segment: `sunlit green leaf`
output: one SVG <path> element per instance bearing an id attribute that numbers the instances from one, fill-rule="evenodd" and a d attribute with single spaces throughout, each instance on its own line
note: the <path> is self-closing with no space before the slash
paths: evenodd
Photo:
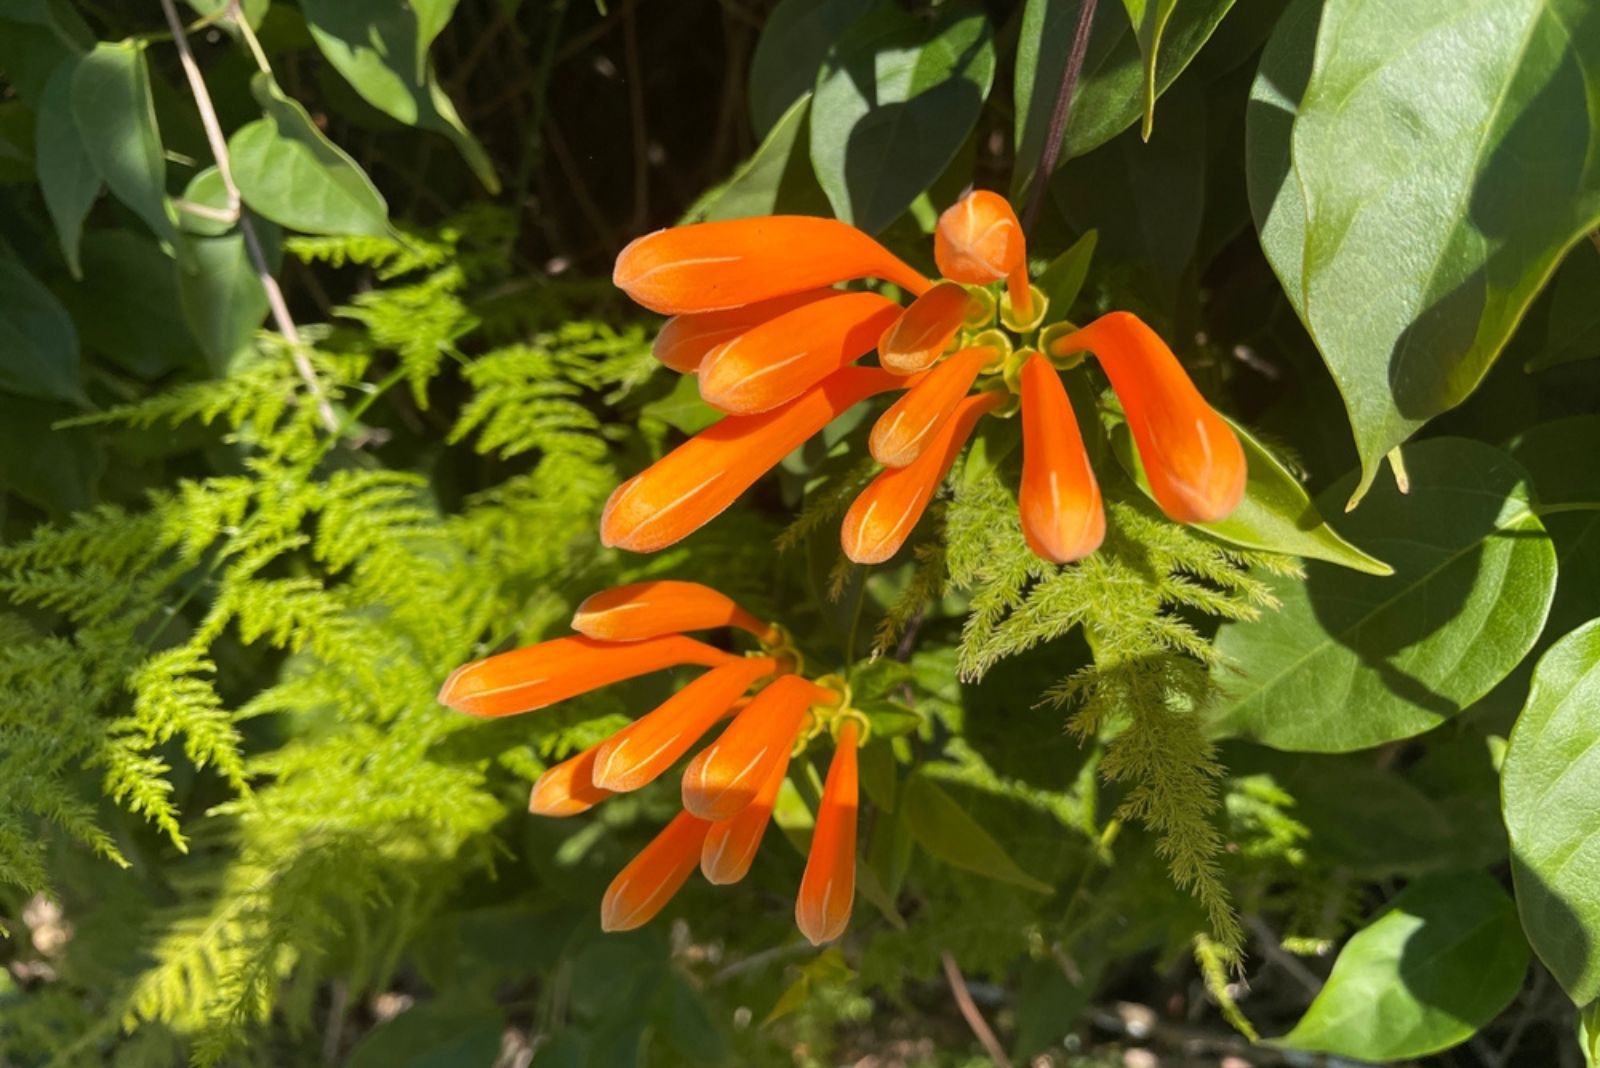
<path id="1" fill-rule="evenodd" d="M 893 222 L 943 172 L 962 145 L 978 117 L 994 76 L 995 54 L 989 24 L 980 10 L 953 5 L 940 8 L 929 22 L 892 7 L 878 8 L 850 25 L 835 45 L 819 75 L 812 105 L 810 155 L 818 177 L 838 217 L 873 233 Z"/>
<path id="2" fill-rule="evenodd" d="M 1423 0 L 1376 7 L 1354 0 L 1297 0 L 1272 35 L 1252 95 L 1247 149 L 1252 209 L 1267 257 L 1341 388 L 1364 469 L 1351 497 L 1358 501 L 1371 484 L 1385 455 L 1433 417 L 1460 404 L 1477 386 L 1568 247 L 1600 222 L 1600 180 L 1593 115 L 1600 104 L 1600 8 L 1580 0 Z"/>
<path id="3" fill-rule="evenodd" d="M 1440 1051 L 1463 1042 L 1510 1003 L 1521 986 L 1528 964 L 1528 946 L 1518 927 L 1514 905 L 1496 882 L 1478 871 L 1426 877 L 1409 885 L 1341 950 L 1326 984 L 1294 1029 L 1277 1043 L 1298 1050 L 1331 1053 L 1377 1063 L 1391 1063 Z"/>
<path id="4" fill-rule="evenodd" d="M 827 201 L 817 183 L 807 152 L 810 89 L 779 118 L 751 158 L 744 162 L 728 181 L 707 192 L 685 215 L 683 222 L 739 218 L 772 214 L 832 214 Z"/>
<path id="5" fill-rule="evenodd" d="M 1576 1004 L 1584 1005 L 1600 997 L 1600 956 L 1594 947 L 1600 927 L 1600 813 L 1593 801 L 1600 792 L 1600 724 L 1594 712 L 1600 707 L 1600 620 L 1592 621 L 1561 639 L 1544 655 L 1534 673 L 1529 698 L 1510 737 L 1502 769 L 1503 814 L 1511 842 L 1516 896 L 1523 927 L 1534 949 Z"/>
<path id="6" fill-rule="evenodd" d="M 284 95 L 268 74 L 257 74 L 252 87 L 267 114 L 234 133 L 229 142 L 234 177 L 246 204 L 254 211 L 287 228 L 315 234 L 360 234 L 388 237 L 387 204 L 357 163 L 324 136 L 300 104 Z"/>
<path id="7" fill-rule="evenodd" d="M 1282 605 L 1254 622 L 1226 623 L 1217 635 L 1217 649 L 1234 662 L 1216 675 L 1225 697 L 1211 714 L 1214 735 L 1249 738 L 1279 749 L 1336 752 L 1372 746 L 1427 731 L 1488 692 L 1524 658 L 1541 631 L 1557 578 L 1554 550 L 1530 504 L 1526 474 L 1508 455 L 1487 445 L 1460 439 L 1429 439 L 1405 449 L 1411 491 L 1404 496 L 1387 479 L 1375 489 L 1369 502 L 1343 522 L 1345 533 L 1393 565 L 1393 576 L 1357 575 L 1312 562 L 1304 579 L 1268 578 Z M 1337 508 L 1356 480 L 1354 472 L 1318 498 L 1321 509 Z"/>
<path id="8" fill-rule="evenodd" d="M 885 6 L 889 0 L 782 0 L 768 13 L 750 63 L 748 94 L 751 119 L 757 135 L 766 140 L 797 101 L 811 93 L 827 53 L 851 23 L 874 8 Z"/>

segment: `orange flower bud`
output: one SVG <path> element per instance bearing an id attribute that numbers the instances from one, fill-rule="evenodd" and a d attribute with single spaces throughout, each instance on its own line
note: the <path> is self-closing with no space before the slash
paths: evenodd
<path id="1" fill-rule="evenodd" d="M 690 664 L 711 667 L 739 658 L 692 639 L 674 635 L 620 645 L 578 636 L 555 639 L 466 664 L 450 675 L 438 694 L 439 703 L 473 716 L 494 717 L 535 710 L 620 681 L 674 666 Z"/>
<path id="2" fill-rule="evenodd" d="M 899 313 L 899 305 L 877 294 L 866 292 L 840 292 L 789 311 L 751 329 L 711 351 L 699 366 L 699 391 L 705 402 L 734 414 L 756 414 L 790 401 L 834 372 L 872 350 L 883 331 Z"/>
<path id="3" fill-rule="evenodd" d="M 1052 352 L 1063 355 L 1086 349 L 1096 355 L 1122 404 L 1155 500 L 1171 519 L 1188 523 L 1216 522 L 1230 514 L 1242 499 L 1248 472 L 1244 452 L 1233 430 L 1200 394 L 1169 347 L 1140 319 L 1128 312 L 1112 312 L 1052 344 Z"/>
<path id="4" fill-rule="evenodd" d="M 609 589 L 593 594 L 580 604 L 572 620 L 572 629 L 594 639 L 616 642 L 628 642 L 690 631 L 734 626 L 761 638 L 769 638 L 776 629 L 759 620 L 727 596 L 701 583 L 669 580 L 650 580 Z"/>
<path id="5" fill-rule="evenodd" d="M 870 437 L 869 445 L 872 456 L 886 467 L 903 467 L 914 461 L 945 425 L 985 365 L 996 356 L 995 350 L 987 346 L 961 350 L 940 363 L 893 404 L 876 423 Z"/>
<path id="6" fill-rule="evenodd" d="M 606 891 L 601 905 L 601 927 L 608 932 L 631 930 L 652 920 L 680 888 L 697 865 L 703 842 L 711 824 L 686 813 L 680 813 L 618 874 Z"/>
<path id="7" fill-rule="evenodd" d="M 601 543 L 635 552 L 653 552 L 681 540 L 721 513 L 766 472 L 848 408 L 874 394 L 907 385 L 906 380 L 877 368 L 845 367 L 786 405 L 758 415 L 727 417 L 692 438 L 614 491 L 605 507 L 601 521 Z"/>
<path id="8" fill-rule="evenodd" d="M 1004 278 L 1015 314 L 1025 319 L 1032 313 L 1033 297 L 1028 291 L 1028 250 L 1017 215 L 1003 196 L 985 189 L 975 189 L 944 210 L 933 233 L 933 262 L 939 265 L 939 273 L 954 281 L 982 287 Z"/>
<path id="9" fill-rule="evenodd" d="M 941 282 L 917 298 L 883 333 L 878 345 L 880 362 L 887 368 L 901 374 L 909 374 L 929 368 L 948 348 L 963 324 L 971 298 L 963 287 L 951 282 Z"/>
<path id="10" fill-rule="evenodd" d="M 706 732 L 755 681 L 778 670 L 777 662 L 769 657 L 736 658 L 700 676 L 655 709 L 634 721 L 597 747 L 594 764 L 593 785 L 617 793 L 639 789 L 661 775 Z"/>
<path id="11" fill-rule="evenodd" d="M 769 216 L 745 219 L 709 222 L 657 231 L 634 240 L 618 256 L 612 282 L 643 307 L 670 315 L 716 311 L 868 276 L 886 279 L 918 295 L 929 287 L 930 282 L 862 231 L 833 219 L 803 216 Z"/>
<path id="12" fill-rule="evenodd" d="M 717 886 L 739 882 L 748 872 L 770 820 L 778 795 L 785 780 L 791 752 L 785 748 L 752 801 L 734 816 L 714 823 L 703 842 L 700 866 L 705 879 Z"/>
<path id="13" fill-rule="evenodd" d="M 899 313 L 899 305 L 874 293 L 838 293 L 769 320 L 711 351 L 698 369 L 702 401 L 742 417 L 772 409 L 793 399 L 847 364 L 872 352 L 884 330 Z"/>
<path id="14" fill-rule="evenodd" d="M 881 472 L 853 502 L 841 525 L 841 541 L 846 555 L 856 563 L 873 564 L 888 560 L 900 549 L 933 497 L 979 419 L 985 413 L 1001 405 L 1005 396 L 997 391 L 968 396 L 960 402 L 953 417 L 910 465 Z"/>
<path id="15" fill-rule="evenodd" d="M 598 745 L 546 770 L 534 785 L 530 799 L 529 810 L 532 814 L 553 817 L 565 817 L 583 812 L 613 795 L 614 792 L 593 786 L 593 771 Z"/>
<path id="16" fill-rule="evenodd" d="M 796 926 L 816 946 L 841 936 L 848 923 L 854 898 L 858 801 L 858 771 L 857 764 L 858 724 L 848 719 L 839 728 L 834 755 L 830 765 L 816 817 L 809 854 L 796 903 Z"/>
<path id="17" fill-rule="evenodd" d="M 837 293 L 831 288 L 818 288 L 720 311 L 675 316 L 664 324 L 653 345 L 653 356 L 665 366 L 681 373 L 693 373 L 709 351 L 782 314 Z"/>
<path id="18" fill-rule="evenodd" d="M 1021 407 L 1023 442 L 1023 470 L 1018 501 L 1025 540 L 1036 555 L 1056 563 L 1068 563 L 1092 553 L 1103 542 L 1105 523 L 1100 492 L 1089 461 L 1070 400 L 1058 374 L 1045 357 L 1036 353 L 1025 362 L 1021 371 Z"/>
<path id="19" fill-rule="evenodd" d="M 696 756 L 687 767 L 682 778 L 683 808 L 704 819 L 728 820 L 750 804 L 776 764 L 787 764 L 788 755 L 811 705 L 831 700 L 833 693 L 799 676 L 787 675 L 774 680 L 741 711 L 713 744 Z"/>

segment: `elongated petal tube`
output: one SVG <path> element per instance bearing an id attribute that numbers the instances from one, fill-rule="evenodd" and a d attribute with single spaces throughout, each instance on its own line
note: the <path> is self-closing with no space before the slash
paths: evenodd
<path id="1" fill-rule="evenodd" d="M 470 715 L 493 717 L 535 710 L 620 681 L 678 665 L 716 666 L 738 658 L 693 639 L 673 635 L 620 645 L 581 636 L 559 638 L 466 664 L 450 675 L 438 694 L 439 703 Z"/>
<path id="2" fill-rule="evenodd" d="M 608 500 L 601 519 L 601 543 L 635 552 L 653 552 L 683 539 L 722 512 L 766 472 L 849 407 L 877 393 L 906 386 L 908 380 L 876 368 L 846 367 L 788 404 L 756 416 L 730 416 L 709 427 L 616 489 Z"/>
<path id="3" fill-rule="evenodd" d="M 836 220 L 804 216 L 768 216 L 747 219 L 709 222 L 657 231 L 634 240 L 618 256 L 613 275 L 614 284 L 642 306 L 669 315 L 716 311 L 863 277 L 880 277 L 919 295 L 929 287 L 929 281 L 863 232 Z"/>
<path id="4" fill-rule="evenodd" d="M 657 360 L 671 369 L 684 374 L 696 371 L 705 355 L 713 349 L 782 314 L 836 293 L 832 288 L 818 288 L 720 311 L 676 316 L 666 322 L 657 336 L 652 351 Z"/>
<path id="5" fill-rule="evenodd" d="M 779 665 L 769 657 L 737 658 L 700 676 L 655 709 L 631 723 L 596 748 L 593 785 L 614 792 L 628 792 L 644 786 L 664 772 L 713 726 L 745 691 L 762 676 L 774 673 Z"/>
<path id="6" fill-rule="evenodd" d="M 770 771 L 766 780 L 750 803 L 735 815 L 713 824 L 702 845 L 701 870 L 706 879 L 713 884 L 722 885 L 738 882 L 748 873 L 768 825 L 786 775 L 791 754 L 786 750 Z"/>
<path id="7" fill-rule="evenodd" d="M 1105 520 L 1099 488 L 1093 473 L 1070 400 L 1058 374 L 1045 357 L 1036 353 L 1025 362 L 1021 371 L 1021 409 L 1023 440 L 1023 470 L 1018 500 L 1023 534 L 1034 554 L 1059 564 L 1082 559 L 1100 546 L 1105 532 Z"/>
<path id="8" fill-rule="evenodd" d="M 612 791 L 593 786 L 593 772 L 597 745 L 546 770 L 535 784 L 530 797 L 529 811 L 533 814 L 554 817 L 570 816 L 583 812 L 613 795 Z"/>
<path id="9" fill-rule="evenodd" d="M 775 679 L 739 713 L 716 741 L 691 760 L 682 777 L 682 794 L 685 810 L 712 821 L 729 819 L 749 805 L 770 776 L 773 767 L 785 763 L 810 706 L 833 699 L 832 692 L 798 676 L 790 675 Z"/>
<path id="10" fill-rule="evenodd" d="M 916 459 L 945 425 L 985 365 L 995 357 L 995 351 L 987 346 L 961 350 L 938 364 L 919 382 L 896 401 L 877 421 L 870 436 L 869 447 L 874 458 L 885 467 L 904 467 Z"/>
<path id="11" fill-rule="evenodd" d="M 872 292 L 840 292 L 776 316 L 717 347 L 708 354 L 699 367 L 699 390 L 704 401 L 733 414 L 751 414 L 767 411 L 789 401 L 845 365 L 870 352 L 901 310 L 897 304 Z"/>
<path id="12" fill-rule="evenodd" d="M 1004 395 L 994 391 L 966 397 L 958 406 L 955 414 L 916 460 L 903 468 L 890 468 L 879 474 L 853 502 L 841 525 L 841 542 L 847 556 L 856 563 L 873 564 L 888 560 L 900 549 L 931 501 L 939 485 L 958 456 L 979 417 L 1003 403 Z"/>
<path id="13" fill-rule="evenodd" d="M 935 260 L 941 274 L 954 281 L 984 286 L 1005 277 L 1014 308 L 1024 317 L 1029 314 L 1030 297 L 1027 286 L 1027 259 L 1023 230 L 1010 204 L 1002 196 L 986 190 L 975 190 L 941 213 L 935 232 Z"/>
<path id="14" fill-rule="evenodd" d="M 883 333 L 878 345 L 880 362 L 892 371 L 903 374 L 915 373 L 931 366 L 947 349 L 964 323 L 971 298 L 963 287 L 951 282 L 941 282 L 920 296 L 902 312 Z"/>
<path id="15" fill-rule="evenodd" d="M 630 642 L 683 632 L 732 626 L 742 629 L 760 638 L 773 637 L 776 628 L 761 621 L 724 594 L 700 583 L 669 580 L 652 580 L 618 587 L 593 594 L 580 604 L 572 620 L 573 630 L 595 639 L 616 642 Z"/>
<path id="16" fill-rule="evenodd" d="M 606 891 L 601 905 L 601 925 L 603 930 L 610 932 L 634 929 L 654 918 L 688 878 L 698 863 L 703 842 L 711 824 L 686 813 L 680 813 L 618 874 Z"/>
<path id="17" fill-rule="evenodd" d="M 1231 427 L 1202 397 L 1169 347 L 1148 325 L 1129 312 L 1112 312 L 1054 343 L 1051 351 L 1063 355 L 1087 349 L 1097 357 L 1121 402 L 1155 499 L 1169 518 L 1186 523 L 1214 522 L 1229 515 L 1243 497 L 1247 474 L 1245 454 Z"/>
<path id="18" fill-rule="evenodd" d="M 800 931 L 816 946 L 840 936 L 848 924 L 854 899 L 858 800 L 858 769 L 857 762 L 858 724 L 848 720 L 839 728 L 835 750 L 816 815 L 811 845 L 796 904 L 796 921 Z"/>

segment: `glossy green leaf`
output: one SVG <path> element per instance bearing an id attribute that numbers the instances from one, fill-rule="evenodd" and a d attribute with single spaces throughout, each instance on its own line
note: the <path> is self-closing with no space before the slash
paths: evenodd
<path id="1" fill-rule="evenodd" d="M 1485 694 L 1522 661 L 1542 629 L 1555 586 L 1556 560 L 1552 544 L 1530 506 L 1526 473 L 1501 450 L 1463 439 L 1440 438 L 1421 442 L 1405 450 L 1411 493 L 1402 496 L 1388 479 L 1378 485 L 1367 504 L 1345 521 L 1345 532 L 1387 560 L 1396 572 L 1390 577 L 1355 575 L 1312 562 L 1304 580 L 1268 578 L 1282 606 L 1255 621 L 1224 624 L 1217 636 L 1217 650 L 1234 662 L 1216 676 L 1225 696 L 1210 713 L 1213 735 L 1248 738 L 1282 750 L 1337 752 L 1368 747 L 1428 731 Z M 1337 507 L 1355 482 L 1354 472 L 1319 498 L 1321 508 Z"/>
<path id="2" fill-rule="evenodd" d="M 86 404 L 80 379 L 78 336 L 70 316 L 54 296 L 4 246 L 0 245 L 0 364 L 0 389 L 32 397 Z"/>
<path id="3" fill-rule="evenodd" d="M 1600 694 L 1600 620 L 1593 621 L 1557 641 L 1541 659 L 1535 671 L 1528 700 L 1510 736 L 1502 769 L 1502 809 L 1512 848 L 1512 869 L 1523 928 L 1535 951 L 1576 1004 L 1582 1006 L 1600 997 L 1600 954 L 1595 947 L 1600 930 L 1600 812 L 1594 801 L 1600 794 Z"/>
<path id="4" fill-rule="evenodd" d="M 188 5 L 202 16 L 216 17 L 226 27 L 232 20 L 232 14 L 228 11 L 233 0 L 187 0 Z M 270 7 L 271 0 L 241 0 L 239 7 L 249 26 L 253 29 L 259 28 Z"/>
<path id="5" fill-rule="evenodd" d="M 1354 0 L 1298 0 L 1275 29 L 1252 93 L 1247 150 L 1252 210 L 1266 254 L 1343 394 L 1363 467 L 1351 502 L 1365 494 L 1387 453 L 1432 418 L 1462 402 L 1477 386 L 1568 247 L 1600 222 L 1600 166 L 1593 116 L 1600 107 L 1600 8 L 1581 0 L 1421 0 L 1377 7 Z"/>
<path id="6" fill-rule="evenodd" d="M 907 209 L 945 170 L 972 130 L 994 77 L 995 53 L 989 25 L 981 11 L 957 5 L 941 7 L 929 21 L 889 6 L 878 8 L 850 25 L 838 41 L 818 76 L 811 114 L 810 154 L 816 174 L 838 217 L 872 233 L 881 230 Z"/>
<path id="7" fill-rule="evenodd" d="M 1528 946 L 1518 927 L 1513 903 L 1494 880 L 1476 871 L 1426 877 L 1407 886 L 1380 915 L 1348 941 L 1337 958 L 1327 982 L 1295 1028 L 1276 1043 L 1304 1051 L 1330 1053 L 1377 1063 L 1391 1063 L 1440 1051 L 1465 1041 L 1509 1004 L 1521 986 L 1528 964 Z"/>
<path id="8" fill-rule="evenodd" d="M 782 0 L 768 13 L 750 63 L 748 94 L 750 116 L 757 135 L 766 140 L 795 103 L 811 93 L 827 53 L 848 26 L 873 8 L 885 6 L 887 0 Z"/>
<path id="9" fill-rule="evenodd" d="M 72 114 L 84 148 L 112 194 L 136 212 L 163 241 L 175 239 L 174 213 L 166 194 L 164 152 L 152 101 L 150 81 L 142 43 L 100 43 L 78 63 L 72 78 L 70 97 Z"/>
<path id="10" fill-rule="evenodd" d="M 1145 73 L 1139 43 L 1125 11 L 1110 3 L 1100 3 L 1096 9 L 1080 80 L 1077 86 L 1058 163 L 1089 152 L 1138 121 L 1143 111 Z M 1014 87 L 1016 157 L 1012 177 L 1012 195 L 1019 198 L 1035 179 L 1078 20 L 1081 0 L 1027 0 L 1018 45 Z M 1154 92 L 1158 95 L 1166 90 L 1194 57 L 1232 5 L 1234 0 L 1185 0 L 1177 5 L 1164 27 L 1161 47 L 1155 58 Z"/>
<path id="11" fill-rule="evenodd" d="M 388 237 L 387 204 L 357 163 L 324 136 L 300 104 L 284 95 L 266 73 L 256 75 L 251 87 L 267 114 L 235 132 L 229 142 L 234 177 L 245 203 L 254 211 L 287 228 L 315 234 L 360 234 Z"/>
<path id="12" fill-rule="evenodd" d="M 63 255 L 74 278 L 81 277 L 79 250 L 84 220 L 104 185 L 84 142 L 71 109 L 71 83 L 78 63 L 73 59 L 62 63 L 46 84 L 40 101 L 36 131 L 37 176 L 47 209 L 54 224 Z"/>
<path id="13" fill-rule="evenodd" d="M 268 314 L 268 298 L 241 232 L 214 237 L 184 235 L 180 240 L 178 282 L 183 315 L 213 371 L 224 374 L 237 353 L 247 345 Z M 279 229 L 269 222 L 258 221 L 254 224 L 270 270 L 276 271 L 279 261 Z"/>
<path id="14" fill-rule="evenodd" d="M 499 192 L 499 181 L 489 157 L 465 126 L 437 79 L 427 53 L 431 43 L 448 22 L 455 6 L 455 0 L 303 0 L 301 6 L 312 36 L 323 55 L 367 102 L 401 122 L 442 133 L 449 138 L 490 193 Z"/>
<path id="15" fill-rule="evenodd" d="M 1372 575 L 1385 576 L 1393 574 L 1393 568 L 1349 542 L 1328 524 L 1293 473 L 1242 426 L 1228 419 L 1244 448 L 1248 469 L 1245 495 L 1235 512 L 1219 522 L 1195 524 L 1210 535 L 1235 545 L 1332 563 Z M 1111 443 L 1118 460 L 1146 495 L 1150 495 L 1148 480 L 1125 422 L 1116 417 L 1111 423 Z"/>
<path id="16" fill-rule="evenodd" d="M 1129 17 L 1142 57 L 1144 109 L 1141 124 L 1141 135 L 1146 141 L 1151 137 L 1156 97 L 1157 65 L 1162 36 L 1178 0 L 1122 0 Z"/>
<path id="17" fill-rule="evenodd" d="M 954 867 L 1042 893 L 1053 893 L 1052 887 L 1025 872 L 993 837 L 963 807 L 932 779 L 921 773 L 907 779 L 903 786 L 899 803 L 914 839 L 931 856 Z"/>

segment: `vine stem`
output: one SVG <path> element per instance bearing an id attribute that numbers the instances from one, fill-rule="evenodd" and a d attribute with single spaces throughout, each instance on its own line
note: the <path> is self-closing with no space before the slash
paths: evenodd
<path id="1" fill-rule="evenodd" d="M 1082 0 L 1071 48 L 1058 90 L 1043 151 L 1033 177 L 1029 198 L 1022 218 L 1023 232 L 1031 231 L 1041 212 L 1050 177 L 1062 151 L 1072 100 L 1085 58 L 1089 36 L 1098 0 Z"/>
<path id="2" fill-rule="evenodd" d="M 972 998 L 966 983 L 953 956 L 947 951 L 941 951 L 941 962 L 946 979 L 963 1017 L 997 1068 L 1012 1068 L 1012 1063 Z"/>
<path id="3" fill-rule="evenodd" d="M 275 324 L 289 344 L 296 370 L 308 388 L 321 421 L 330 434 L 338 434 L 340 423 L 317 377 L 279 285 L 268 266 L 262 244 L 233 178 L 227 144 L 205 82 L 189 45 L 185 29 L 172 0 L 160 0 L 169 26 L 227 197 L 229 211 L 237 220 L 253 266 L 266 295 Z"/>

